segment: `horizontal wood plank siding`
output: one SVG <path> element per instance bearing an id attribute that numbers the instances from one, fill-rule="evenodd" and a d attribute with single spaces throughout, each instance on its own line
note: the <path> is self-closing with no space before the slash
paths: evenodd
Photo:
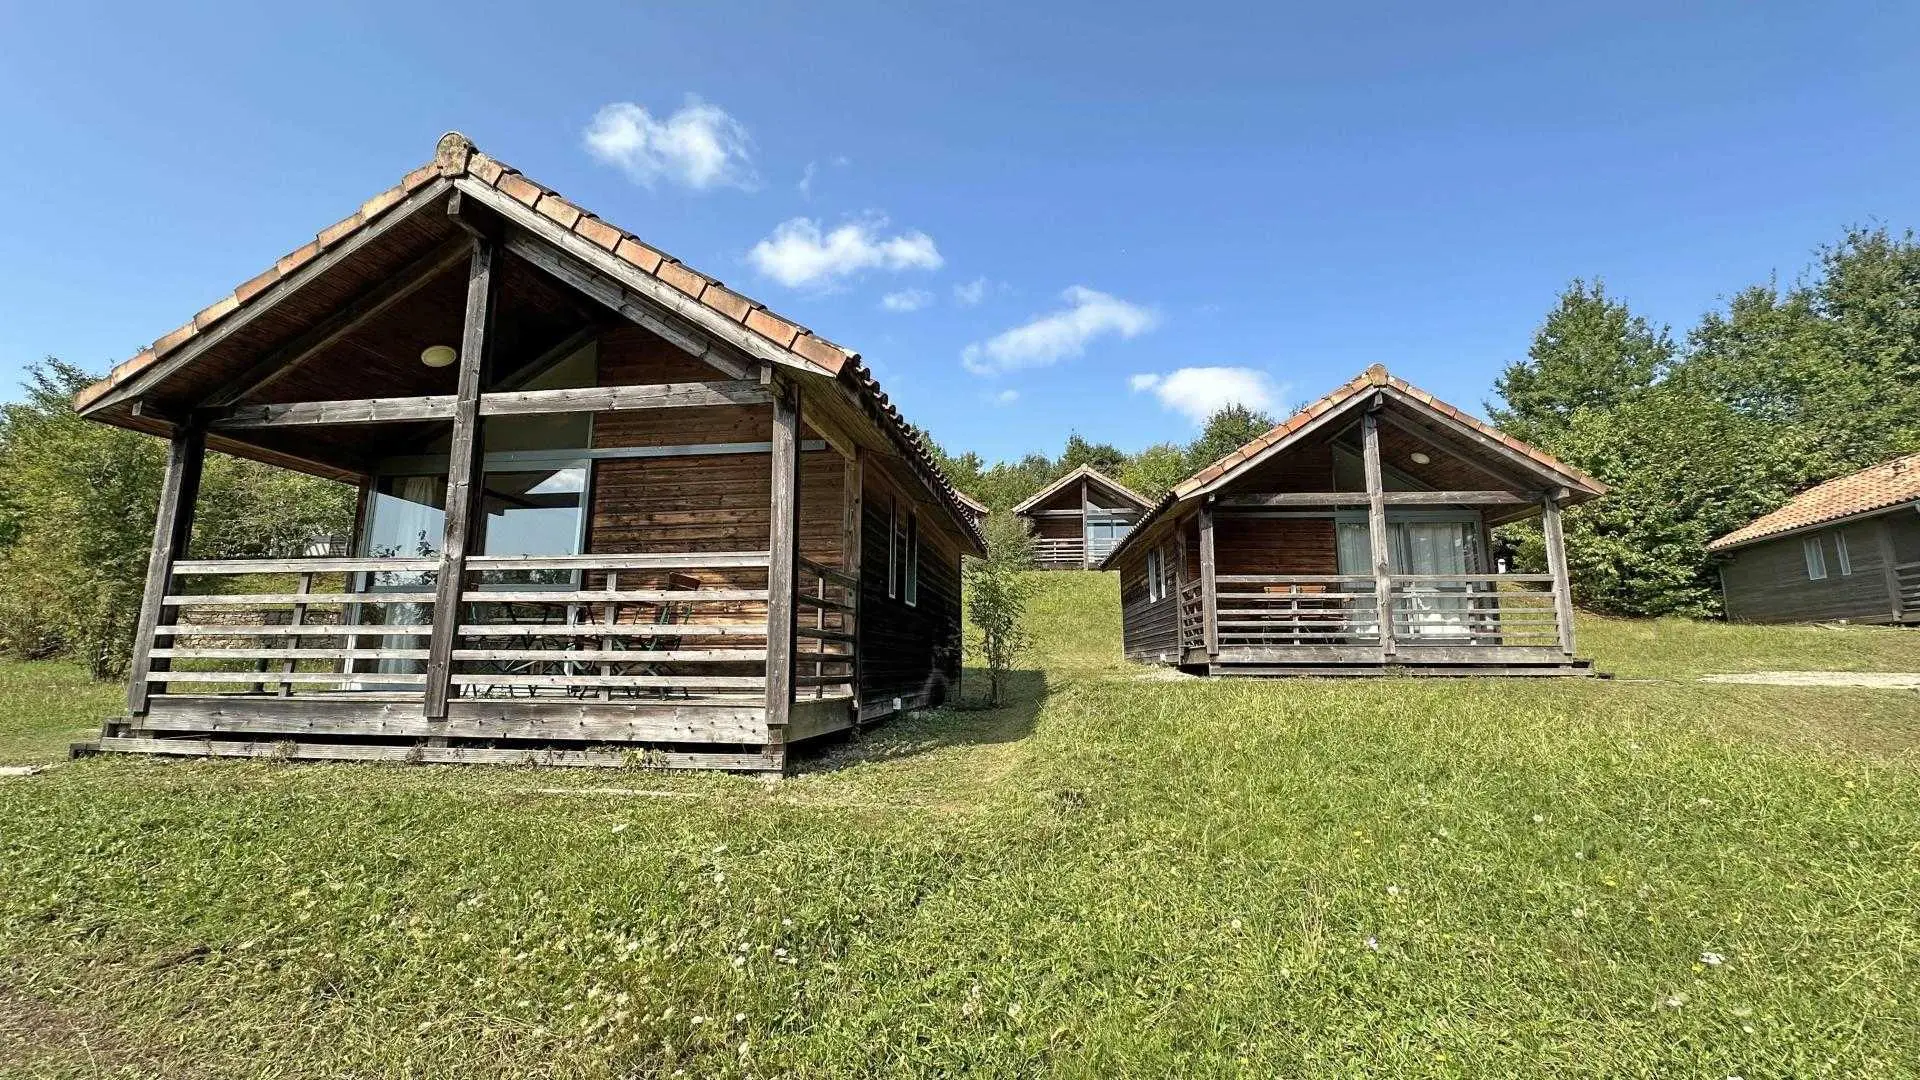
<path id="1" fill-rule="evenodd" d="M 961 673 L 961 597 L 958 548 L 936 531 L 934 515 L 921 511 L 918 604 L 910 607 L 902 597 L 888 597 L 890 509 L 897 499 L 902 523 L 910 503 L 870 469 L 863 497 L 862 519 L 861 602 L 859 624 L 860 681 L 859 700 L 863 703 L 890 703 L 895 696 L 907 702 L 923 694 L 928 704 L 940 704 Z"/>
<path id="2" fill-rule="evenodd" d="M 1130 659 L 1153 663 L 1178 663 L 1178 601 L 1174 584 L 1173 549 L 1168 545 L 1165 552 L 1166 560 L 1165 573 L 1166 595 L 1156 601 L 1151 600 L 1146 567 L 1146 548 L 1129 552 L 1125 561 L 1118 566 L 1121 592 L 1124 654 Z"/>
<path id="3" fill-rule="evenodd" d="M 1296 518 L 1261 518 L 1221 515 L 1215 527 L 1218 571 L 1222 575 L 1250 574 L 1334 574 L 1338 572 L 1334 527 L 1330 519 Z"/>
<path id="4" fill-rule="evenodd" d="M 1728 620 L 1736 622 L 1773 623 L 1831 620 L 1887 620 L 1891 615 L 1877 522 L 1866 519 L 1736 549 L 1722 569 Z M 1803 542 L 1817 539 L 1825 558 L 1827 577 L 1815 580 L 1808 579 Z M 1836 537 L 1845 537 L 1852 574 L 1841 574 Z"/>

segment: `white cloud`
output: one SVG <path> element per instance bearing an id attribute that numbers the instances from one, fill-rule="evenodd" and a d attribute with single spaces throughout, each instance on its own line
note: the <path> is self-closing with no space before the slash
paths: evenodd
<path id="1" fill-rule="evenodd" d="M 1039 316 L 983 342 L 968 344 L 962 352 L 962 365 L 972 373 L 984 375 L 1024 368 L 1050 365 L 1064 358 L 1081 355 L 1092 340 L 1111 334 L 1128 340 L 1153 329 L 1159 320 L 1154 311 L 1077 284 L 1063 293 L 1067 308 Z"/>
<path id="2" fill-rule="evenodd" d="M 1227 405 L 1237 403 L 1257 411 L 1274 412 L 1278 408 L 1287 387 L 1276 383 L 1264 372 L 1249 368 L 1231 367 L 1187 367 L 1163 374 L 1137 374 L 1130 377 L 1129 386 L 1135 392 L 1151 392 L 1166 408 L 1184 415 L 1196 425 L 1202 425 L 1212 413 Z"/>
<path id="3" fill-rule="evenodd" d="M 630 102 L 610 103 L 599 110 L 582 135 L 588 152 L 597 160 L 622 169 L 636 182 L 650 188 L 663 179 L 698 191 L 723 185 L 751 189 L 756 181 L 750 162 L 751 141 L 744 126 L 719 107 L 689 95 L 681 109 L 658 120 L 644 106 Z"/>
<path id="4" fill-rule="evenodd" d="M 953 295 L 958 304 L 968 307 L 975 306 L 982 302 L 992 287 L 990 280 L 983 276 L 967 282 L 953 286 Z"/>
<path id="5" fill-rule="evenodd" d="M 1009 388 L 1000 391 L 992 397 L 994 404 L 1002 406 L 1011 405 L 1019 399 L 1020 395 L 1017 390 Z"/>
<path id="6" fill-rule="evenodd" d="M 811 188 L 817 173 L 817 162 L 809 161 L 804 167 L 801 178 L 796 186 L 803 197 L 810 198 L 812 193 Z"/>
<path id="7" fill-rule="evenodd" d="M 932 292 L 921 289 L 907 289 L 885 294 L 881 299 L 881 306 L 886 310 L 894 312 L 910 312 L 922 309 L 933 302 L 935 296 Z"/>
<path id="8" fill-rule="evenodd" d="M 887 222 L 881 217 L 845 223 L 824 234 L 818 222 L 802 217 L 783 222 L 749 251 L 748 258 L 760 272 L 787 286 L 827 285 L 869 269 L 937 269 L 945 263 L 931 236 L 915 230 L 885 238 L 879 234 Z"/>

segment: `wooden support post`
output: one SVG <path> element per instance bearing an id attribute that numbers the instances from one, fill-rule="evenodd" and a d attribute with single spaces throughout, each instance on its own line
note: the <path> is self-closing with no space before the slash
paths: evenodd
<path id="1" fill-rule="evenodd" d="M 1200 572 L 1204 644 L 1210 661 L 1219 654 L 1219 642 L 1216 557 L 1213 508 L 1210 502 L 1203 502 L 1198 512 L 1200 556 Z"/>
<path id="2" fill-rule="evenodd" d="M 1550 493 L 1542 498 L 1542 521 L 1544 538 L 1554 597 L 1554 607 L 1561 651 L 1570 657 L 1574 652 L 1573 608 L 1559 504 L 1554 495 Z"/>
<path id="3" fill-rule="evenodd" d="M 1088 481 L 1083 477 L 1081 481 L 1082 559 L 1083 569 L 1090 569 L 1093 564 L 1091 553 L 1092 543 L 1092 508 Z"/>
<path id="4" fill-rule="evenodd" d="M 771 467 L 771 515 L 769 539 L 767 659 L 765 664 L 767 721 L 770 727 L 784 727 L 790 720 L 794 686 L 793 657 L 794 652 L 797 527 L 798 464 L 797 439 L 801 410 L 795 387 L 783 381 L 777 382 L 773 408 Z"/>
<path id="5" fill-rule="evenodd" d="M 1363 459 L 1368 506 L 1368 530 L 1381 654 L 1384 661 L 1396 655 L 1396 644 L 1393 623 L 1393 598 L 1391 589 L 1389 537 L 1385 506 L 1383 473 L 1379 441 L 1379 418 L 1377 408 L 1370 408 L 1362 417 Z"/>
<path id="6" fill-rule="evenodd" d="M 168 662 L 151 658 L 158 626 L 178 621 L 162 603 L 169 590 L 175 562 L 185 556 L 190 539 L 205 450 L 205 431 L 195 423 L 177 426 L 170 441 L 150 551 L 150 558 L 131 658 L 127 701 L 130 715 L 142 718 L 148 710 L 150 672 L 166 669 Z"/>
<path id="7" fill-rule="evenodd" d="M 1900 576 L 1897 567 L 1897 555 L 1889 516 L 1884 515 L 1876 520 L 1878 549 L 1882 563 L 1891 621 L 1896 624 L 1902 621 L 1904 614 L 1904 605 Z"/>
<path id="8" fill-rule="evenodd" d="M 864 478 L 865 448 L 855 445 L 852 456 L 845 461 L 843 473 L 845 523 L 845 545 L 843 549 L 843 566 L 854 581 L 850 599 L 854 611 L 842 618 L 842 627 L 854 638 L 846 645 L 852 658 L 849 668 L 852 687 L 851 715 L 854 729 L 859 730 L 861 690 L 860 636 L 863 624 L 862 599 L 865 590 L 862 577 L 864 522 Z"/>
<path id="9" fill-rule="evenodd" d="M 451 688 L 452 658 L 457 632 L 469 541 L 475 522 L 482 463 L 479 403 L 493 337 L 491 331 L 497 294 L 496 249 L 490 241 L 477 236 L 471 258 L 448 462 L 448 483 L 445 504 L 445 522 L 436 587 L 426 674 L 424 712 L 428 720 L 445 720 Z"/>

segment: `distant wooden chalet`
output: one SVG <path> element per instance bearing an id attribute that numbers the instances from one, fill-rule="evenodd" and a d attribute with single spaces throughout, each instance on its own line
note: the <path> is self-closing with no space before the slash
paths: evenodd
<path id="1" fill-rule="evenodd" d="M 1731 621 L 1765 623 L 1830 620 L 1876 623 L 1920 623 L 1920 454 L 1898 458 L 1818 485 L 1803 492 L 1778 509 L 1708 544 L 1708 550 L 1722 557 L 1720 572 L 1727 618 Z"/>
<path id="2" fill-rule="evenodd" d="M 986 520 L 991 513 L 990 507 L 962 491 L 954 490 L 954 496 L 976 529 L 984 529 Z"/>
<path id="3" fill-rule="evenodd" d="M 1086 465 L 1075 469 L 1009 511 L 1027 524 L 1033 539 L 1034 564 L 1038 569 L 1088 569 L 1098 565 L 1151 507 L 1150 501 Z"/>
<path id="4" fill-rule="evenodd" d="M 1576 674 L 1589 666 L 1575 657 L 1572 612 L 1560 519 L 1561 508 L 1602 495 L 1605 485 L 1375 367 L 1173 488 L 1104 562 L 1119 571 L 1128 657 L 1214 674 Z M 1537 515 L 1543 518 L 1549 566 L 1547 574 L 1498 573 L 1489 551 L 1488 527 Z"/>
<path id="5" fill-rule="evenodd" d="M 108 724 L 98 749 L 173 754 L 782 769 L 794 743 L 943 699 L 960 674 L 959 563 L 983 544 L 962 503 L 857 356 L 666 256 L 449 133 L 433 159 L 77 396 L 81 414 L 171 441 L 125 715 Z M 193 558 L 193 507 L 207 448 L 356 484 L 361 506 L 347 553 L 335 557 Z"/>

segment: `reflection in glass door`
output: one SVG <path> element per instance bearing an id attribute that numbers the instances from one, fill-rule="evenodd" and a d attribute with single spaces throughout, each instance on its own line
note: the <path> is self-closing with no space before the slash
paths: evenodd
<path id="1" fill-rule="evenodd" d="M 1388 522 L 1389 573 L 1413 575 L 1466 575 L 1477 557 L 1474 547 L 1477 523 L 1459 520 L 1405 520 Z M 1467 636 L 1472 603 L 1470 582 L 1409 582 L 1400 586 L 1395 611 L 1400 624 L 1395 627 L 1396 635 L 1405 638 L 1459 638 Z M 1372 571 L 1368 525 L 1363 521 L 1344 521 L 1337 523 L 1337 551 L 1339 574 L 1371 577 Z M 1351 621 L 1360 636 L 1373 636 L 1377 621 L 1373 600 L 1355 602 Z"/>

